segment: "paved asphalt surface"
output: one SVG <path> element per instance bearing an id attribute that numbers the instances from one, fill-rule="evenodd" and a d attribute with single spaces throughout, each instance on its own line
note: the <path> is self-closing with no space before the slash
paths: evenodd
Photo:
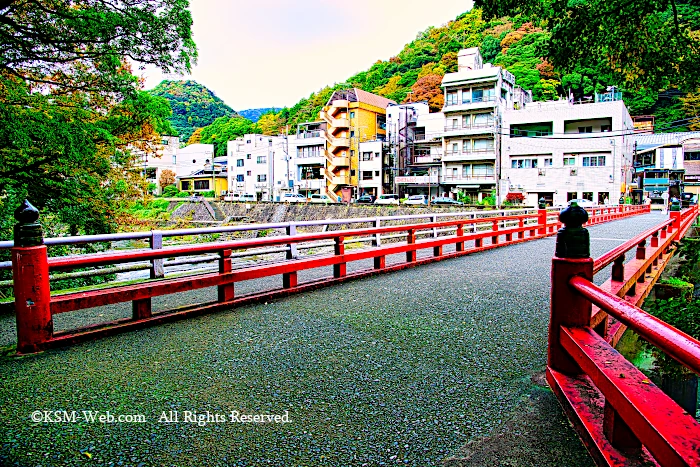
<path id="1" fill-rule="evenodd" d="M 39 466 L 92 465 L 157 466 L 366 466 L 389 465 L 434 466 L 587 466 L 593 464 L 540 377 L 546 362 L 550 262 L 555 240 L 551 237 L 309 292 L 263 304 L 253 305 L 30 356 L 0 357 L 0 465 Z M 590 228 L 592 256 L 597 256 L 664 219 L 658 212 Z M 57 329 L 128 315 L 129 305 L 108 307 L 57 316 Z M 215 298 L 215 289 L 169 296 L 155 302 L 156 310 Z M 143 415 L 145 423 L 89 422 L 81 411 L 110 412 L 110 416 Z M 76 421 L 32 422 L 35 410 L 76 411 Z M 0 346 L 14 343 L 14 316 L 0 316 Z M 234 413 L 285 415 L 284 423 L 246 423 Z M 237 284 L 237 294 L 279 284 L 279 277 Z M 327 269 L 300 274 L 300 281 L 329 274 Z M 206 418 L 195 424 L 187 410 Z M 605 272 L 596 277 L 597 282 L 605 281 Z"/>

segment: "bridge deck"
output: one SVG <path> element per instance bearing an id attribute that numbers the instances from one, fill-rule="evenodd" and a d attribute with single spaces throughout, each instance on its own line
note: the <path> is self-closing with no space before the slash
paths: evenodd
<path id="1" fill-rule="evenodd" d="M 418 465 L 480 466 L 485 465 L 580 466 L 593 464 L 548 390 L 536 384 L 546 362 L 550 261 L 555 247 L 552 237 L 361 280 L 272 302 L 152 328 L 29 357 L 0 359 L 0 464 L 40 465 L 81 465 L 89 457 L 104 464 L 123 461 L 123 465 L 329 465 Z M 652 213 L 590 228 L 592 257 L 599 255 L 661 221 L 662 214 Z M 113 415 L 144 414 L 147 423 L 31 423 L 33 410 L 109 410 Z M 210 423 L 203 426 L 183 422 L 184 411 L 225 415 L 235 410 L 247 414 L 289 414 L 289 424 Z M 4 346 L 14 341 L 14 316 L 0 317 L 0 341 Z M 79 319 L 88 320 L 97 314 L 120 315 L 124 308 L 118 306 L 86 311 Z M 158 423 L 162 412 L 179 411 L 180 424 Z M 237 285 L 237 293 L 263 284 Z M 188 297 L 163 297 L 187 303 Z M 606 280 L 602 273 L 595 282 Z"/>

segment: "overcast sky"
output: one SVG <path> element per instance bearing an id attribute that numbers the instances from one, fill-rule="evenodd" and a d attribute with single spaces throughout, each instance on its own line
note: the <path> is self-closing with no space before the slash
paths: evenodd
<path id="1" fill-rule="evenodd" d="M 348 2 L 332 0 L 190 0 L 193 19 L 193 35 L 199 51 L 199 58 L 191 76 L 183 79 L 193 79 L 209 88 L 235 110 L 243 110 L 251 108 L 292 106 L 300 99 L 328 85 L 344 81 L 355 73 L 365 70 L 378 60 L 386 60 L 400 52 L 404 45 L 414 39 L 417 33 L 429 27 L 442 25 L 472 7 L 472 0 L 355 0 Z M 164 77 L 157 70 L 141 72 L 146 79 L 145 89 L 153 88 Z"/>

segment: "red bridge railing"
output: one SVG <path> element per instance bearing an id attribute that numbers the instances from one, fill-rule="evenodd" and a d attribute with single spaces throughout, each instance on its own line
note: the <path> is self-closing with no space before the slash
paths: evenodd
<path id="1" fill-rule="evenodd" d="M 20 220 L 12 253 L 18 343 L 16 348 L 19 353 L 31 352 L 214 311 L 269 299 L 333 284 L 354 278 L 390 271 L 539 238 L 550 235 L 561 225 L 549 210 L 541 209 L 532 213 L 475 218 L 463 218 L 436 222 L 312 233 L 300 233 L 270 237 L 169 247 L 48 258 L 40 237 L 33 234 L 28 242 L 23 239 L 21 231 L 35 229 L 32 219 Z M 184 257 L 200 254 L 218 254 L 218 271 L 184 277 L 145 280 L 141 283 L 103 288 L 95 290 L 52 295 L 50 291 L 49 272 L 99 266 Z M 93 326 L 62 332 L 53 332 L 53 315 L 122 302 L 132 302 L 132 317 Z M 218 300 L 169 311 L 154 313 L 150 302 L 154 297 L 209 287 L 218 287 Z M 231 266 L 233 252 L 255 248 L 286 246 L 286 260 L 235 269 Z M 590 223 L 598 223 L 648 212 L 648 206 L 616 206 L 592 210 Z M 235 295 L 235 283 L 269 276 L 282 276 L 281 288 L 239 296 Z M 333 253 L 322 253 L 299 258 L 294 253 L 299 245 L 323 240 L 332 242 Z M 298 272 L 321 267 L 332 267 L 332 276 L 300 283 Z M 369 248 L 346 250 L 346 244 L 360 237 L 372 239 L 373 247 Z M 347 267 L 350 262 L 373 259 L 373 267 L 348 273 Z M 402 235 L 405 241 L 381 244 L 377 239 L 386 234 Z M 405 253 L 405 261 L 387 265 L 386 256 Z M 418 258 L 417 251 L 431 249 L 432 256 Z M 444 247 L 452 245 L 455 251 L 447 252 Z M 446 229 L 452 229 L 452 233 L 440 236 Z"/>
<path id="2" fill-rule="evenodd" d="M 576 224 L 575 219 L 560 231 L 557 240 L 557 255 L 552 262 L 552 287 L 547 380 L 597 464 L 607 466 L 633 465 L 700 466 L 700 423 L 657 387 L 640 371 L 617 352 L 611 344 L 626 326 L 694 372 L 700 374 L 700 342 L 643 311 L 637 307 L 648 294 L 675 248 L 675 242 L 683 236 L 698 215 L 698 206 L 680 212 L 672 212 L 670 219 L 643 233 L 595 260 L 587 256 L 588 244 L 581 250 L 580 241 L 589 239 Z M 612 263 L 612 278 L 600 287 L 592 283 L 594 274 Z M 635 249 L 635 258 L 624 265 L 625 253 Z"/>

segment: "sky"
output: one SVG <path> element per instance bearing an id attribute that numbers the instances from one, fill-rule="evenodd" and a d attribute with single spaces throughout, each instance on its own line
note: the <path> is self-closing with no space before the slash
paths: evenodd
<path id="1" fill-rule="evenodd" d="M 472 0 L 355 0 L 346 2 L 331 0 L 189 0 L 193 21 L 193 35 L 200 55 L 191 75 L 169 79 L 192 79 L 206 86 L 236 111 L 254 108 L 291 106 L 325 86 L 344 81 L 356 73 L 367 69 L 378 60 L 387 60 L 401 51 L 404 45 L 430 26 L 441 26 L 472 7 Z M 151 68 L 139 72 L 145 79 L 145 89 L 151 89 L 164 78 L 160 71 Z"/>

